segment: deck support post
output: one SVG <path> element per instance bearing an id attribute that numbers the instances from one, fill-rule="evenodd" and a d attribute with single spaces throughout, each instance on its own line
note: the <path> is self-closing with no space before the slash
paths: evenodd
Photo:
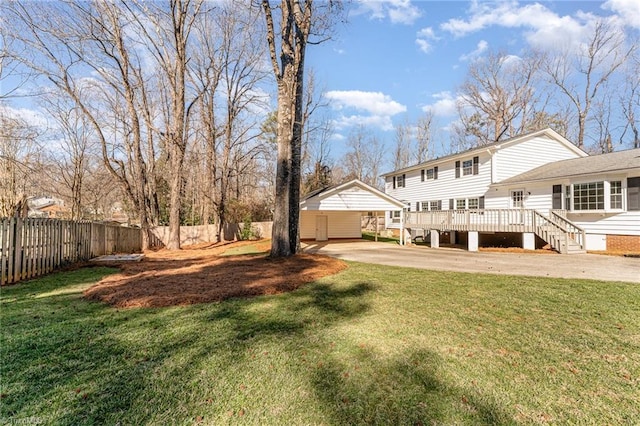
<path id="1" fill-rule="evenodd" d="M 535 234 L 533 233 L 526 232 L 522 234 L 523 244 L 523 249 L 528 250 L 535 250 Z"/>
<path id="2" fill-rule="evenodd" d="M 479 241 L 479 236 L 477 231 L 469 231 L 468 234 L 468 251 L 472 252 L 476 252 L 478 251 Z"/>
<path id="3" fill-rule="evenodd" d="M 430 234 L 431 248 L 439 248 L 439 231 L 437 230 L 432 230 L 434 229 L 430 230 Z"/>
<path id="4" fill-rule="evenodd" d="M 451 245 L 455 245 L 456 243 L 456 231 L 450 231 L 450 243 Z"/>

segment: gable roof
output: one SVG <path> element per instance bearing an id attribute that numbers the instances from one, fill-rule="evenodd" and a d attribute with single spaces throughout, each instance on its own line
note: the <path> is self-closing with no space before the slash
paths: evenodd
<path id="1" fill-rule="evenodd" d="M 515 137 L 491 143 L 456 153 L 433 159 L 428 161 L 404 168 L 385 173 L 380 176 L 385 177 L 394 175 L 437 165 L 446 161 L 450 161 L 457 158 L 466 157 L 489 150 L 493 151 L 497 151 L 507 146 L 512 145 L 530 139 L 542 136 L 546 136 L 549 138 L 558 142 L 572 151 L 581 156 L 587 156 L 588 154 L 573 144 L 565 138 L 550 128 L 539 130 L 519 135 Z"/>
<path id="2" fill-rule="evenodd" d="M 628 150 L 573 159 L 563 160 L 547 164 L 510 178 L 493 185 L 495 186 L 506 185 L 510 184 L 558 179 L 584 175 L 612 172 L 622 172 L 636 169 L 640 175 L 640 149 L 633 149 Z"/>
<path id="3" fill-rule="evenodd" d="M 357 179 L 352 180 L 335 185 L 316 190 L 302 197 L 300 204 L 300 208 L 303 209 L 313 206 L 323 199 L 325 199 L 353 189 L 353 188 L 357 188 L 370 193 L 370 194 L 395 207 L 399 210 L 405 207 L 405 203 Z M 373 210 L 363 205 L 360 211 L 364 211 Z"/>

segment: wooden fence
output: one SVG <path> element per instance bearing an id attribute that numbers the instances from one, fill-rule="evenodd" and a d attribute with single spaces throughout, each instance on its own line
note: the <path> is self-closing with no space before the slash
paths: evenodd
<path id="1" fill-rule="evenodd" d="M 140 252 L 142 245 L 141 229 L 124 227 L 88 222 L 76 222 L 52 219 L 20 218 L 2 218 L 0 222 L 0 285 L 13 283 L 51 272 L 62 266 L 106 254 Z"/>

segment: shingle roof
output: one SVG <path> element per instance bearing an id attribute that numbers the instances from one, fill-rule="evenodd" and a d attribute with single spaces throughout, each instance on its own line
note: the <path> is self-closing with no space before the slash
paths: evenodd
<path id="1" fill-rule="evenodd" d="M 529 171 L 499 182 L 498 185 L 564 178 L 582 175 L 631 170 L 629 169 L 637 169 L 640 173 L 640 148 L 622 151 L 554 162 L 536 168 Z"/>
<path id="2" fill-rule="evenodd" d="M 484 151 L 492 148 L 499 149 L 506 145 L 514 143 L 530 138 L 545 135 L 558 141 L 564 144 L 581 155 L 587 155 L 585 152 L 578 148 L 556 132 L 549 128 L 539 130 L 526 133 L 507 139 L 495 142 L 488 143 L 483 145 L 429 160 L 424 162 L 407 167 L 388 172 L 381 175 L 383 177 L 406 172 L 426 167 L 446 161 L 450 160 L 457 157 L 471 155 L 474 153 Z"/>

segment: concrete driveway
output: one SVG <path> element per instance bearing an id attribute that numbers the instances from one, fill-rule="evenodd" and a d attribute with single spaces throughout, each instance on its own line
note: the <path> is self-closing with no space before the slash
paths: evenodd
<path id="1" fill-rule="evenodd" d="M 319 243 L 313 242 L 303 243 L 303 252 L 323 254 L 346 260 L 385 265 L 410 267 L 433 270 L 486 273 L 566 278 L 577 278 L 640 283 L 640 258 L 635 258 L 589 254 L 571 255 L 478 252 L 470 252 L 458 249 L 448 248 L 435 249 L 421 246 L 401 246 L 390 243 L 373 242 L 361 240 L 351 240 L 349 241 L 325 242 Z"/>

